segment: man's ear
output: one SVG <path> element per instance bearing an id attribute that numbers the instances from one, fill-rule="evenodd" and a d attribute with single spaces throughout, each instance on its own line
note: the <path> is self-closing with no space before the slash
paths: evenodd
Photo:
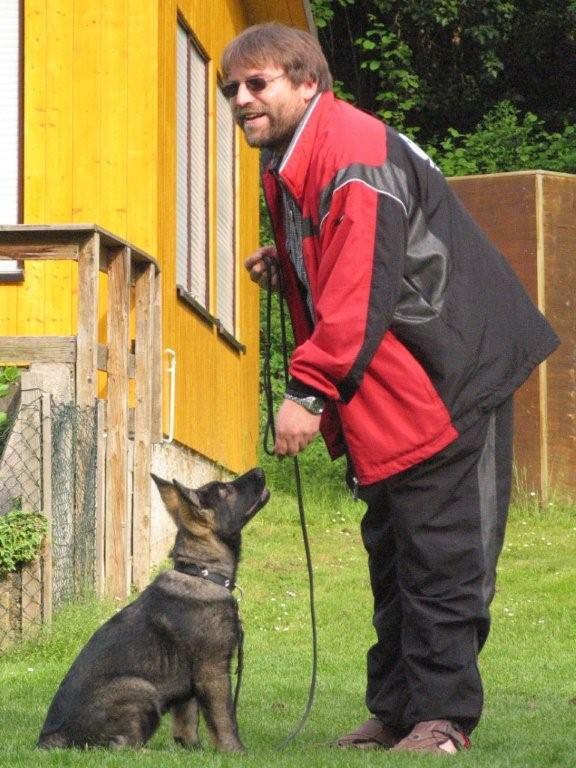
<path id="1" fill-rule="evenodd" d="M 316 96 L 318 92 L 318 82 L 312 79 L 308 79 L 300 85 L 301 93 L 304 99 L 308 102 L 312 100 Z"/>

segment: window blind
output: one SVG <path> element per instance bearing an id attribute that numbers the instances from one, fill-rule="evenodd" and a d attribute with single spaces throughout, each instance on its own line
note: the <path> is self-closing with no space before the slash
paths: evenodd
<path id="1" fill-rule="evenodd" d="M 235 218 L 234 214 L 235 192 L 234 158 L 235 154 L 234 140 L 235 132 L 231 110 L 227 100 L 219 89 L 217 95 L 217 188 L 216 192 L 217 204 L 217 234 L 217 262 L 216 266 L 217 282 L 217 315 L 225 330 L 235 336 L 235 294 L 236 290 L 235 279 Z"/>

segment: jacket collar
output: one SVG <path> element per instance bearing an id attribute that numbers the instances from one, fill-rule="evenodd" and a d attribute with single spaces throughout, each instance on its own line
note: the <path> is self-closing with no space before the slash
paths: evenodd
<path id="1" fill-rule="evenodd" d="M 302 194 L 311 159 L 313 155 L 320 122 L 321 118 L 332 105 L 335 98 L 333 92 L 322 92 L 313 98 L 300 122 L 288 147 L 278 164 L 272 162 L 282 179 L 296 199 L 300 198 Z"/>

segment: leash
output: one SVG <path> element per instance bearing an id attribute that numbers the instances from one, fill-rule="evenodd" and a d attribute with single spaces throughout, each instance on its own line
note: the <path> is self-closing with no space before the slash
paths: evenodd
<path id="1" fill-rule="evenodd" d="M 307 703 L 301 719 L 285 739 L 278 745 L 277 749 L 283 749 L 301 732 L 310 714 L 313 704 L 317 681 L 318 652 L 317 645 L 317 628 L 314 593 L 314 581 L 312 559 L 307 529 L 302 489 L 302 483 L 298 459 L 295 455 L 293 462 L 297 501 L 308 575 L 312 649 L 312 671 Z M 269 445 L 269 438 L 275 441 L 271 363 L 272 315 L 272 261 L 269 257 L 265 259 L 267 279 L 266 310 L 266 335 L 263 345 L 263 385 L 266 401 L 267 416 L 263 440 L 264 451 L 271 456 L 275 455 L 273 449 Z M 276 264 L 277 287 L 280 321 L 281 342 L 284 383 L 289 382 L 286 322 L 279 264 Z"/>

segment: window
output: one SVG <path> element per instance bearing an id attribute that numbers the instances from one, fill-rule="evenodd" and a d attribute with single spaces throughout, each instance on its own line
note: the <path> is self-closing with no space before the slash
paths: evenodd
<path id="1" fill-rule="evenodd" d="M 176 286 L 179 297 L 217 330 L 219 336 L 238 352 L 246 350 L 237 339 L 237 265 L 235 206 L 236 130 L 229 103 L 218 87 L 214 104 L 215 116 L 208 114 L 209 60 L 184 20 L 179 18 L 177 29 L 177 79 L 176 112 L 177 119 L 176 196 Z M 209 137 L 215 136 L 215 146 L 209 145 Z M 209 215 L 212 202 L 215 206 L 214 217 Z M 213 153 L 214 163 L 208 163 Z M 209 283 L 212 274 L 215 285 Z"/>
<path id="2" fill-rule="evenodd" d="M 20 139 L 20 94 L 21 80 L 20 61 L 21 57 L 20 10 L 20 0 L 0 0 L 0 103 L 2 107 L 2 120 L 0 120 L 0 225 L 18 224 L 20 214 L 19 195 L 21 152 Z M 22 280 L 23 271 L 20 263 L 15 261 L 0 261 L 0 281 Z"/>
<path id="3" fill-rule="evenodd" d="M 207 65 L 190 32 L 180 21 L 177 28 L 177 196 L 176 280 L 179 292 L 187 297 L 201 313 L 209 311 L 209 275 L 208 262 L 207 136 Z"/>
<path id="4" fill-rule="evenodd" d="M 233 337 L 236 335 L 235 299 L 236 281 L 235 214 L 235 132 L 232 114 L 228 101 L 218 88 L 217 97 L 217 139 L 217 181 L 216 200 L 217 204 L 216 237 L 217 313 L 221 328 Z"/>

